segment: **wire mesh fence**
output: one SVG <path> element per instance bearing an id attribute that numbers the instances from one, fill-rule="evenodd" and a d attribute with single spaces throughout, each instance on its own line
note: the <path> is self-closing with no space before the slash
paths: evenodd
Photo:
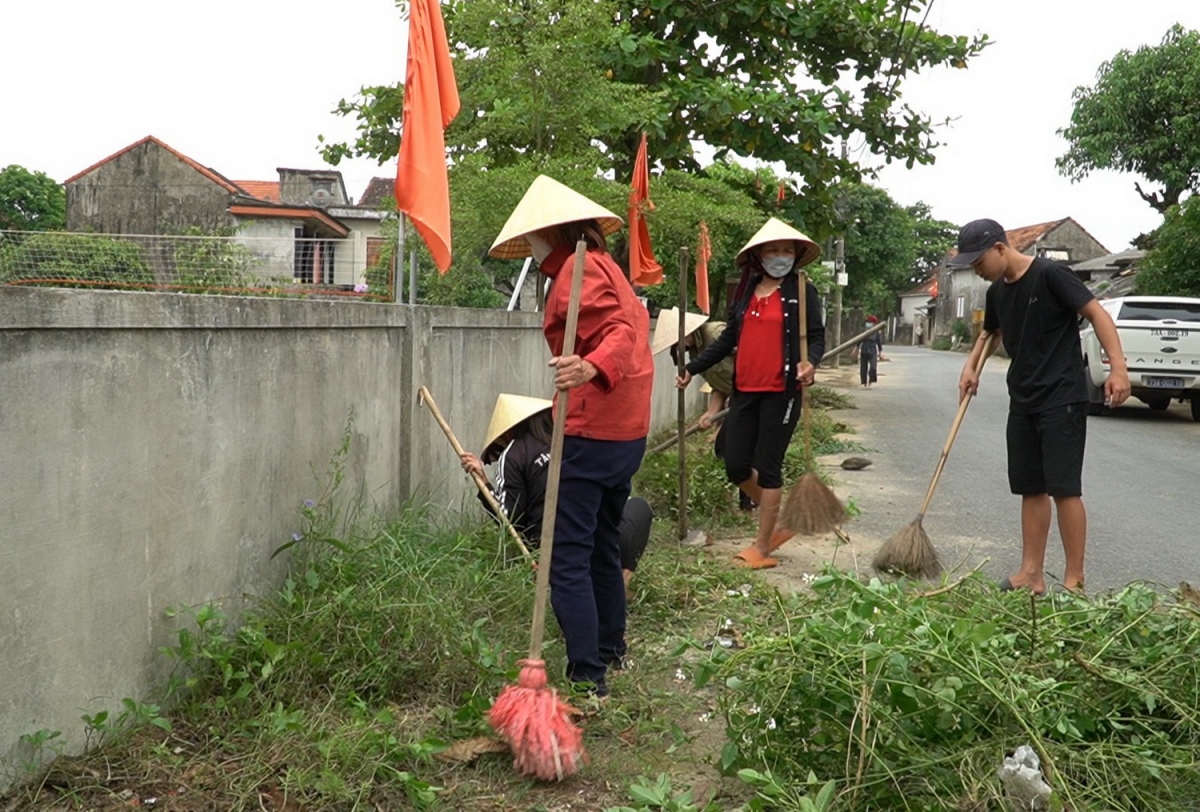
<path id="1" fill-rule="evenodd" d="M 194 293 L 360 299 L 370 301 L 393 301 L 393 253 L 387 246 L 354 240 L 285 235 L 266 237 L 191 235 L 124 235 L 68 232 L 33 232 L 0 230 L 0 285 L 170 291 Z"/>

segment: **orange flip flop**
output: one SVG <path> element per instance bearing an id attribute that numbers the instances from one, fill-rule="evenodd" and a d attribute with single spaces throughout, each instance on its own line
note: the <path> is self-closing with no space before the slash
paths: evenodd
<path id="1" fill-rule="evenodd" d="M 785 528 L 781 528 L 774 531 L 769 542 L 769 552 L 773 552 L 796 535 L 794 531 Z"/>
<path id="2" fill-rule="evenodd" d="M 778 560 L 772 557 L 764 556 L 753 545 L 734 555 L 733 559 L 735 566 L 751 569 L 761 569 L 774 568 L 779 564 Z"/>

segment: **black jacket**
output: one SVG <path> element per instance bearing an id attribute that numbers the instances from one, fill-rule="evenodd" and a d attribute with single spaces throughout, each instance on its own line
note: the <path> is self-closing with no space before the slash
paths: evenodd
<path id="1" fill-rule="evenodd" d="M 686 365 L 687 372 L 694 376 L 702 373 L 726 357 L 738 347 L 741 327 L 755 289 L 762 276 L 758 274 L 752 276 L 742 288 L 742 295 L 732 304 L 724 332 L 696 358 Z M 784 366 L 785 392 L 790 398 L 797 390 L 796 373 L 800 359 L 799 290 L 799 275 L 790 273 L 782 282 L 780 289 L 784 305 Z M 818 290 L 809 282 L 806 294 L 808 345 L 808 360 L 814 367 L 820 364 L 824 351 L 825 333 Z M 736 370 L 732 387 L 737 391 Z"/>

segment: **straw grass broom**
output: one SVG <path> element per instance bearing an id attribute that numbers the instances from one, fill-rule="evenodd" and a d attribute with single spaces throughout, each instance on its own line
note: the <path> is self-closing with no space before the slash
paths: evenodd
<path id="1" fill-rule="evenodd" d="M 489 711 L 489 724 L 509 744 L 514 756 L 514 767 L 521 773 L 546 781 L 561 780 L 576 773 L 586 761 L 581 730 L 571 719 L 572 709 L 548 684 L 546 665 L 541 656 L 557 508 L 569 390 L 560 390 L 555 410 L 544 508 L 529 657 L 520 661 L 518 684 L 505 687 Z M 576 246 L 562 356 L 574 355 L 575 341 L 587 243 L 581 239 Z"/>
<path id="2" fill-rule="evenodd" d="M 811 429 L 811 413 L 808 386 L 802 386 L 802 412 L 805 471 L 791 489 L 780 513 L 778 524 L 796 533 L 807 535 L 819 535 L 833 530 L 839 526 L 846 515 L 844 506 L 835 494 L 821 480 L 815 470 L 815 459 L 812 452 Z M 808 361 L 807 274 L 800 272 L 800 328 L 801 362 Z"/>
<path id="3" fill-rule="evenodd" d="M 973 395 L 969 394 L 961 401 L 925 496 L 915 520 L 884 543 L 874 557 L 872 564 L 878 572 L 905 575 L 912 577 L 929 579 L 939 576 L 943 569 L 936 550 L 923 527 L 923 518 L 929 506 L 953 444 Z M 975 365 L 975 375 L 981 374 L 984 365 L 994 346 L 994 337 L 990 334 Z"/>

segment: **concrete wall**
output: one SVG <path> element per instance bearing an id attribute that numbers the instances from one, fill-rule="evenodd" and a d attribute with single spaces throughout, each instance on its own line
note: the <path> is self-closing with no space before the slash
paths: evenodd
<path id="1" fill-rule="evenodd" d="M 148 141 L 103 164 L 66 186 L 67 230 L 115 234 L 163 234 L 180 233 L 193 225 L 207 234 L 234 224 L 227 212 L 231 193 L 152 141 Z"/>
<path id="2" fill-rule="evenodd" d="M 278 582 L 286 562 L 269 557 L 300 528 L 300 504 L 320 491 L 312 470 L 324 471 L 339 446 L 350 410 L 356 414 L 343 492 L 366 495 L 386 515 L 413 494 L 448 509 L 477 508 L 450 446 L 414 394 L 426 384 L 466 447 L 478 450 L 497 393 L 549 394 L 548 358 L 537 314 L 334 302 L 143 293 L 0 288 L 0 545 L 0 784 L 19 754 L 18 737 L 43 729 L 60 730 L 68 750 L 84 744 L 80 713 L 119 709 L 122 697 L 149 699 L 164 685 L 167 664 L 156 648 L 170 643 L 178 624 L 164 610 L 218 600 L 236 610 L 242 598 Z M 673 423 L 676 399 L 668 354 L 658 360 L 653 421 L 658 429 Z"/>

